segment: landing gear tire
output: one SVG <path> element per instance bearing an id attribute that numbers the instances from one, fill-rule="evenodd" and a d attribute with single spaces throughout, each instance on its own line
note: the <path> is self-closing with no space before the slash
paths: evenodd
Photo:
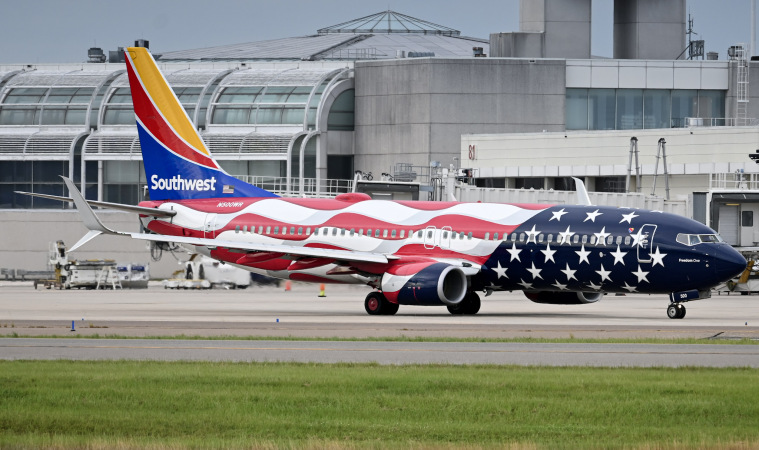
<path id="1" fill-rule="evenodd" d="M 667 312 L 667 316 L 671 319 L 681 319 L 685 317 L 686 313 L 686 308 L 681 304 L 673 304 L 668 305 Z"/>
<path id="2" fill-rule="evenodd" d="M 465 300 L 467 301 L 467 305 L 464 313 L 470 315 L 474 315 L 478 313 L 481 306 L 481 302 L 479 296 L 474 292 L 470 292 L 466 295 Z"/>
<path id="3" fill-rule="evenodd" d="M 379 292 L 370 292 L 365 299 L 365 309 L 368 314 L 373 315 L 393 315 L 398 312 L 399 305 L 389 302 L 383 294 Z"/>
<path id="4" fill-rule="evenodd" d="M 385 308 L 382 313 L 384 315 L 394 315 L 398 312 L 399 306 L 400 305 L 396 304 L 390 302 L 386 300 L 387 303 L 382 307 Z"/>
<path id="5" fill-rule="evenodd" d="M 472 292 L 468 292 L 465 296 L 463 300 L 459 303 L 455 305 L 447 305 L 447 308 L 450 314 L 455 315 L 460 315 L 464 314 L 469 315 L 473 315 L 478 313 L 481 305 L 481 302 L 479 297 L 476 293 Z"/>

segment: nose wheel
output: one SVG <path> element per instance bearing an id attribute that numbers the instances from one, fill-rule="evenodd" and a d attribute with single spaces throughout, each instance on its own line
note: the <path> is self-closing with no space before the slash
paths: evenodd
<path id="1" fill-rule="evenodd" d="M 680 303 L 671 303 L 667 309 L 667 316 L 671 319 L 681 319 L 685 317 L 686 313 L 686 308 Z"/>

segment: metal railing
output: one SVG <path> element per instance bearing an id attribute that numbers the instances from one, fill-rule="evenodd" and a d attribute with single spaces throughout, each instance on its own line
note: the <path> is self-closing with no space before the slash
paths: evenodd
<path id="1" fill-rule="evenodd" d="M 291 178 L 291 184 L 289 192 L 287 189 L 287 181 L 286 177 L 255 176 L 243 175 L 236 175 L 235 177 L 250 184 L 254 185 L 278 195 L 288 197 L 296 197 L 300 196 L 300 178 Z M 334 197 L 342 193 L 352 192 L 353 188 L 353 180 L 337 179 L 321 179 L 317 185 L 317 178 L 304 178 L 304 196 L 309 197 L 321 197 L 325 198 Z"/>
<path id="2" fill-rule="evenodd" d="M 739 172 L 723 173 L 714 173 L 710 174 L 710 189 L 741 190 L 759 190 L 759 173 L 745 173 L 738 171 Z"/>
<path id="3" fill-rule="evenodd" d="M 671 118 L 671 128 L 707 127 L 715 127 L 726 126 L 730 127 L 739 126 L 755 126 L 759 124 L 759 119 L 755 118 L 718 117 L 687 117 L 683 118 Z"/>

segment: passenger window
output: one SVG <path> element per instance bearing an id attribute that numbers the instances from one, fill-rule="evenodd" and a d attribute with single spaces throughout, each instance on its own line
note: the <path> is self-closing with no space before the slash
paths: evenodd
<path id="1" fill-rule="evenodd" d="M 258 229 L 258 234 L 263 234 L 263 226 L 259 226 Z"/>
<path id="2" fill-rule="evenodd" d="M 375 232 L 374 238 L 375 236 L 375 238 L 379 238 L 380 236 L 380 229 L 376 229 Z"/>
<path id="3" fill-rule="evenodd" d="M 240 231 L 240 227 L 238 224 L 235 228 L 235 233 L 239 233 Z"/>
<path id="4" fill-rule="evenodd" d="M 355 230 L 356 229 L 352 228 L 350 230 L 350 236 L 354 236 L 355 234 Z"/>
<path id="5" fill-rule="evenodd" d="M 552 234 L 548 234 L 547 237 L 547 242 L 550 243 L 553 241 L 553 236 Z"/>
<path id="6" fill-rule="evenodd" d="M 588 242 L 588 237 L 587 235 L 583 235 L 582 238 L 582 243 L 584 244 Z"/>
<path id="7" fill-rule="evenodd" d="M 427 234 L 427 238 L 430 239 L 433 237 L 433 232 L 432 230 L 428 230 Z"/>
<path id="8" fill-rule="evenodd" d="M 397 231 L 394 228 L 391 232 L 391 238 L 396 238 Z"/>
<path id="9" fill-rule="evenodd" d="M 470 231 L 467 236 L 468 239 L 472 239 L 473 235 L 472 231 L 471 233 Z"/>
<path id="10" fill-rule="evenodd" d="M 295 234 L 295 227 L 291 227 L 290 229 L 290 233 L 291 235 Z"/>
<path id="11" fill-rule="evenodd" d="M 332 232 L 332 236 L 336 236 L 337 234 L 337 228 L 333 228 Z"/>
<path id="12" fill-rule="evenodd" d="M 624 240 L 624 244 L 626 245 L 630 245 L 631 239 L 632 238 L 628 235 L 629 236 L 625 236 Z"/>
<path id="13" fill-rule="evenodd" d="M 516 233 L 512 233 L 511 236 L 511 241 L 514 242 L 517 240 L 517 235 Z"/>
<path id="14" fill-rule="evenodd" d="M 287 233 L 287 228 L 288 227 L 284 226 L 282 228 L 282 235 L 286 235 Z"/>
<path id="15" fill-rule="evenodd" d="M 303 229 L 304 228 L 300 227 L 298 229 L 298 235 L 302 235 L 303 233 Z"/>
<path id="16" fill-rule="evenodd" d="M 363 229 L 359 229 L 358 231 L 358 235 L 361 236 L 363 236 Z"/>
<path id="17" fill-rule="evenodd" d="M 345 229 L 341 229 L 340 232 L 341 236 L 345 236 L 346 232 L 346 230 Z"/>
<path id="18" fill-rule="evenodd" d="M 382 236 L 383 238 L 387 238 L 388 234 L 388 230 L 384 228 Z"/>
<path id="19" fill-rule="evenodd" d="M 267 235 L 271 234 L 271 226 L 267 226 L 266 229 L 266 233 Z"/>
<path id="20" fill-rule="evenodd" d="M 592 236 L 590 239 L 590 243 L 593 245 L 595 245 L 597 240 L 596 236 Z"/>
<path id="21" fill-rule="evenodd" d="M 538 242 L 541 243 L 542 243 L 544 239 L 544 235 L 542 233 L 538 235 Z"/>
<path id="22" fill-rule="evenodd" d="M 607 245 L 612 245 L 613 243 L 613 238 L 612 236 L 608 236 L 607 239 Z"/>
<path id="23" fill-rule="evenodd" d="M 524 233 L 520 233 L 519 236 L 519 242 L 524 242 L 525 240 L 525 235 Z"/>
<path id="24" fill-rule="evenodd" d="M 279 228 L 280 227 L 276 226 L 275 225 L 273 234 L 275 234 L 275 235 L 279 233 Z"/>
<path id="25" fill-rule="evenodd" d="M 401 230 L 400 233 L 400 238 L 404 238 L 405 236 L 405 230 Z"/>
<path id="26" fill-rule="evenodd" d="M 574 234 L 573 239 L 574 237 L 573 241 L 576 245 L 579 241 L 579 236 Z"/>
<path id="27" fill-rule="evenodd" d="M 307 227 L 305 233 L 306 235 L 310 235 L 311 234 L 311 230 L 310 227 Z"/>
<path id="28" fill-rule="evenodd" d="M 622 243 L 622 236 L 620 235 L 618 236 L 617 236 L 616 240 L 616 244 L 619 245 Z"/>
<path id="29" fill-rule="evenodd" d="M 500 233 L 496 232 L 494 234 L 493 240 L 497 240 L 495 241 L 499 240 L 499 234 Z"/>

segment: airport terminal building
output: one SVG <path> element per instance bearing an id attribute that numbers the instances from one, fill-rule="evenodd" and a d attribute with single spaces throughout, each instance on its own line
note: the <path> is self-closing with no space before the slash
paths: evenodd
<path id="1" fill-rule="evenodd" d="M 747 155 L 759 148 L 759 73 L 745 45 L 734 48 L 728 59 L 685 59 L 689 45 L 685 39 L 685 0 L 615 0 L 614 59 L 593 58 L 590 53 L 591 0 L 522 0 L 519 32 L 487 33 L 480 38 L 462 36 L 457 30 L 389 11 L 324 28 L 306 36 L 210 48 L 154 52 L 159 65 L 214 155 L 228 173 L 284 195 L 332 195 L 349 189 L 355 171 L 418 174 L 416 181 L 430 184 L 434 166 L 470 169 L 471 183 L 489 189 L 568 189 L 570 176 L 583 177 L 592 192 L 647 192 L 665 171 L 656 154 L 664 138 L 671 198 L 707 191 L 717 175 L 738 172 L 750 178 L 759 171 Z M 58 202 L 16 195 L 15 190 L 67 196 L 59 175 L 66 174 L 81 186 L 87 198 L 133 204 L 143 199 L 145 179 L 124 63 L 114 51 L 108 61 L 95 50 L 89 63 L 0 65 L 0 212 L 10 232 L 3 235 L 0 267 L 38 268 L 43 259 L 28 252 L 48 250 L 38 236 L 50 234 L 49 220 L 62 223 L 55 238 L 72 243 L 84 232 L 74 213 Z M 641 179 L 627 183 L 632 138 L 636 138 Z M 141 243 L 124 246 L 124 257 L 134 259 L 145 251 Z M 136 221 L 106 214 L 106 219 L 136 227 Z M 108 248 L 95 242 L 88 245 L 93 253 Z"/>

